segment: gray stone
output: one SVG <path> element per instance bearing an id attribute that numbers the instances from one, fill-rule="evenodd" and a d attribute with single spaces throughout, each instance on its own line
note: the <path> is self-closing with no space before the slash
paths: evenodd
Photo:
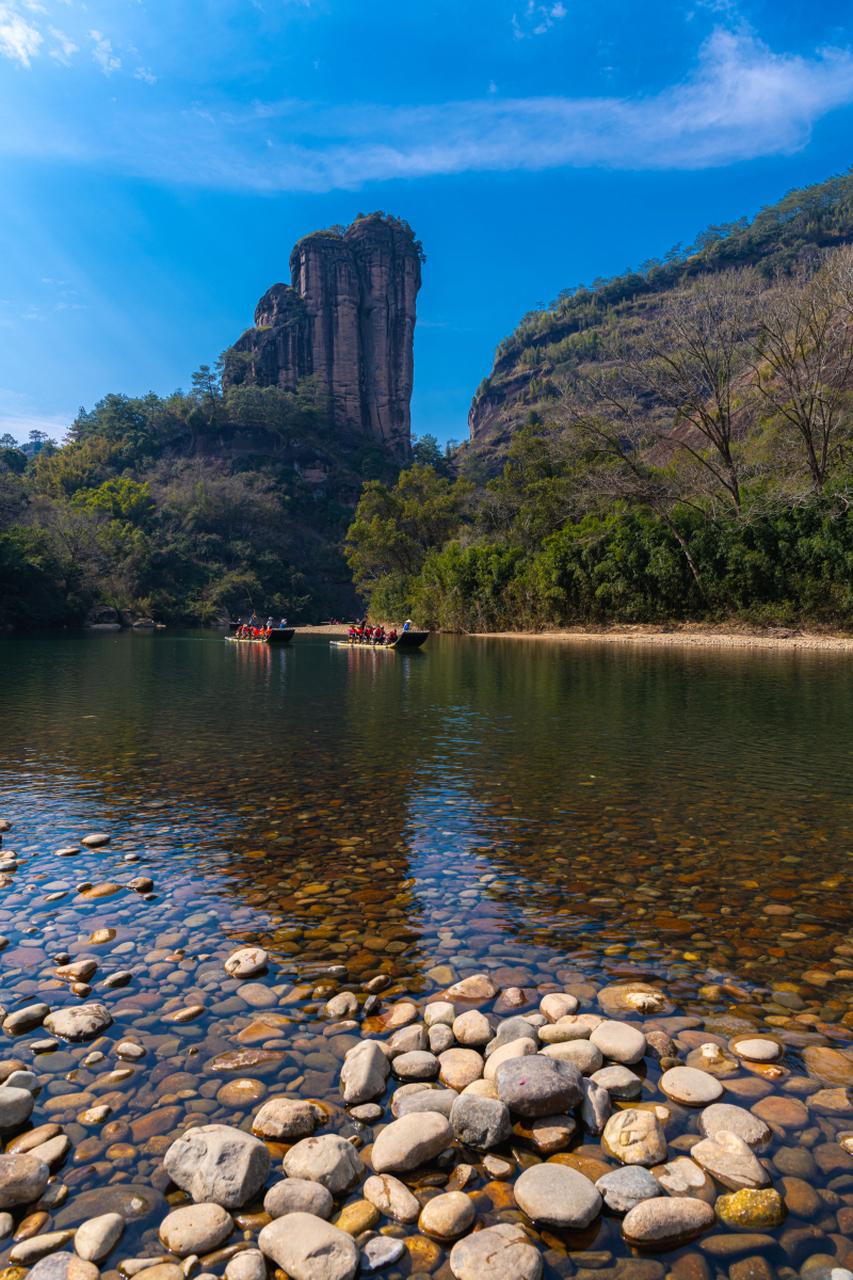
<path id="1" fill-rule="evenodd" d="M 216 1203 L 205 1203 L 179 1208 L 168 1215 L 160 1225 L 159 1238 L 169 1251 L 183 1257 L 193 1254 L 201 1255 L 213 1251 L 230 1236 L 234 1228 L 233 1220 L 227 1211 Z"/>
<path id="2" fill-rule="evenodd" d="M 4 1210 L 20 1204 L 28 1204 L 38 1199 L 44 1191 L 50 1175 L 48 1166 L 44 1161 L 29 1154 L 1 1154 L 0 1159 L 0 1210 Z"/>
<path id="3" fill-rule="evenodd" d="M 240 1130 L 223 1125 L 213 1124 L 189 1130 L 169 1147 L 164 1158 L 164 1167 L 174 1182 L 191 1196 L 195 1203 L 213 1203 L 230 1210 L 240 1208 L 251 1201 L 266 1181 L 271 1167 L 271 1156 L 264 1142 Z"/>
<path id="4" fill-rule="evenodd" d="M 428 1028 L 438 1025 L 444 1025 L 451 1026 L 456 1016 L 455 1006 L 451 1003 L 446 1001 L 434 1001 L 426 1005 L 424 1011 L 424 1022 Z"/>
<path id="5" fill-rule="evenodd" d="M 99 1263 L 104 1260 L 118 1243 L 124 1231 L 125 1219 L 120 1213 L 109 1212 L 87 1220 L 75 1232 L 73 1243 L 76 1254 L 87 1262 Z"/>
<path id="6" fill-rule="evenodd" d="M 355 994 L 349 991 L 344 991 L 338 993 L 326 1002 L 324 1010 L 328 1016 L 337 1019 L 342 1019 L 350 1018 L 358 1012 L 358 1000 Z"/>
<path id="7" fill-rule="evenodd" d="M 351 1189 L 365 1173 L 365 1167 L 352 1144 L 336 1134 L 326 1134 L 299 1141 L 285 1154 L 284 1169 L 289 1178 L 298 1178 L 319 1183 L 335 1196 Z M 416 1122 L 421 1118 L 415 1117 Z"/>
<path id="8" fill-rule="evenodd" d="M 535 1223 L 559 1228 L 580 1229 L 587 1227 L 600 1212 L 602 1201 L 600 1193 L 589 1179 L 572 1168 L 555 1164 L 543 1163 L 523 1171 L 514 1186 L 515 1198 L 520 1208 Z"/>
<path id="9" fill-rule="evenodd" d="M 584 1095 L 581 1111 L 581 1119 L 588 1132 L 594 1135 L 602 1133 L 611 1115 L 612 1109 L 610 1093 L 594 1080 L 583 1078 L 582 1083 Z"/>
<path id="10" fill-rule="evenodd" d="M 485 1052 L 487 1059 L 497 1049 L 517 1039 L 532 1039 L 538 1048 L 539 1043 L 538 1030 L 532 1022 L 520 1016 L 516 1016 L 500 1021 L 494 1036 L 487 1044 Z"/>
<path id="11" fill-rule="evenodd" d="M 378 1041 L 367 1039 L 347 1053 L 341 1072 L 344 1102 L 348 1104 L 366 1102 L 383 1093 L 390 1071 L 390 1064 Z"/>
<path id="12" fill-rule="evenodd" d="M 112 1024 L 112 1018 L 105 1006 L 99 1003 L 91 1003 L 55 1011 L 44 1018 L 44 1025 L 51 1034 L 68 1041 L 84 1041 L 95 1037 Z"/>
<path id="13" fill-rule="evenodd" d="M 39 1087 L 39 1083 L 38 1078 L 34 1072 L 26 1070 L 16 1070 L 4 1081 L 5 1087 L 26 1090 L 32 1093 L 36 1092 Z"/>
<path id="14" fill-rule="evenodd" d="M 530 1241 L 521 1227 L 515 1224 L 501 1223 L 461 1239 L 455 1244 L 450 1255 L 450 1268 L 455 1280 L 542 1280 L 543 1264 L 541 1253 Z"/>
<path id="15" fill-rule="evenodd" d="M 591 1078 L 593 1082 L 606 1090 L 612 1099 L 619 1101 L 632 1100 L 640 1096 L 642 1091 L 642 1080 L 625 1066 L 620 1064 L 607 1066 L 596 1072 Z"/>
<path id="16" fill-rule="evenodd" d="M 275 1097 L 267 1100 L 254 1117 L 252 1123 L 252 1132 L 264 1138 L 279 1141 L 293 1142 L 312 1135 L 316 1126 L 315 1114 L 311 1104 L 304 1100 Z"/>
<path id="17" fill-rule="evenodd" d="M 432 1053 L 421 1051 L 414 1051 L 401 1054 L 395 1057 L 392 1063 L 392 1069 L 395 1075 L 402 1079 L 415 1081 L 435 1079 L 439 1071 L 439 1061 Z"/>
<path id="18" fill-rule="evenodd" d="M 410 1170 L 438 1155 L 452 1143 L 454 1135 L 452 1127 L 446 1117 L 436 1112 L 424 1112 L 406 1116 L 394 1121 L 381 1131 L 373 1146 L 372 1163 L 377 1174 Z"/>
<path id="19" fill-rule="evenodd" d="M 53 1253 L 37 1262 L 28 1273 L 27 1280 L 65 1280 L 97 1280 L 100 1274 L 97 1266 L 69 1252 Z"/>
<path id="20" fill-rule="evenodd" d="M 263 1228 L 258 1238 L 258 1244 L 263 1254 L 271 1258 L 293 1280 L 353 1280 L 359 1265 L 359 1250 L 352 1236 L 317 1217 L 303 1213 L 294 1213 L 278 1219 Z"/>
<path id="21" fill-rule="evenodd" d="M 25 1122 L 29 1118 L 34 1106 L 34 1099 L 30 1089 L 4 1085 L 0 1087 L 0 1129 L 9 1129 L 17 1127 Z M 20 1075 L 20 1071 L 13 1074 Z"/>
<path id="22" fill-rule="evenodd" d="M 249 1249 L 240 1252 L 230 1258 L 225 1268 L 225 1280 L 266 1280 L 267 1274 L 266 1262 L 263 1255 L 259 1250 Z"/>
<path id="23" fill-rule="evenodd" d="M 427 1052 L 429 1042 L 427 1029 L 423 1023 L 415 1023 L 405 1027 L 401 1028 L 394 1032 L 387 1042 L 388 1048 L 392 1050 L 394 1057 L 413 1052 Z"/>
<path id="24" fill-rule="evenodd" d="M 660 1087 L 667 1096 L 684 1105 L 693 1106 L 706 1106 L 717 1101 L 724 1095 L 724 1088 L 716 1078 L 707 1072 L 692 1067 L 675 1067 L 664 1072 L 660 1080 Z"/>
<path id="25" fill-rule="evenodd" d="M 381 1236 L 377 1236 L 366 1243 L 361 1253 L 361 1272 L 368 1274 L 392 1265 L 400 1259 L 405 1251 L 405 1246 L 402 1240 Z"/>
<path id="26" fill-rule="evenodd" d="M 428 1037 L 428 1046 L 430 1051 L 437 1056 L 453 1047 L 456 1042 L 454 1035 L 450 1027 L 442 1023 L 437 1023 L 429 1028 Z"/>
<path id="27" fill-rule="evenodd" d="M 396 1093 L 392 1099 L 392 1112 L 395 1118 L 418 1112 L 433 1111 L 450 1118 L 452 1107 L 460 1095 L 455 1089 L 436 1089 L 426 1088 L 416 1093 L 408 1094 L 398 1099 Z"/>
<path id="28" fill-rule="evenodd" d="M 625 1023 L 613 1020 L 605 1020 L 591 1032 L 590 1041 L 596 1045 L 604 1056 L 614 1062 L 630 1065 L 640 1061 L 646 1052 L 646 1037 L 640 1030 Z"/>
<path id="29" fill-rule="evenodd" d="M 501 1101 L 469 1094 L 458 1097 L 454 1103 L 450 1116 L 455 1136 L 461 1143 L 479 1150 L 489 1150 L 512 1135 L 512 1124 L 507 1106 Z"/>
<path id="30" fill-rule="evenodd" d="M 525 1118 L 571 1111 L 583 1101 L 583 1090 L 581 1072 L 575 1064 L 551 1059 L 538 1054 L 532 1057 L 512 1059 L 501 1064 L 496 1075 L 499 1098 L 512 1110 Z"/>
<path id="31" fill-rule="evenodd" d="M 622 1230 L 627 1243 L 668 1249 L 695 1239 L 715 1223 L 715 1213 L 713 1207 L 701 1200 L 677 1196 L 671 1197 L 667 1196 L 643 1201 L 630 1210 L 623 1221 Z"/>
<path id="32" fill-rule="evenodd" d="M 547 1024 L 539 1029 L 539 1039 L 544 1045 L 564 1043 L 575 1040 L 589 1040 L 592 1029 L 586 1021 L 579 1017 L 567 1016 L 552 1024 Z"/>
<path id="33" fill-rule="evenodd" d="M 603 1064 L 603 1056 L 600 1050 L 590 1040 L 580 1039 L 546 1045 L 540 1052 L 543 1056 L 577 1065 L 583 1075 L 590 1076 L 601 1068 Z"/>
<path id="34" fill-rule="evenodd" d="M 753 1149 L 760 1149 L 772 1139 L 772 1131 L 764 1121 L 743 1108 L 731 1104 L 719 1103 L 710 1106 L 703 1110 L 699 1117 L 699 1129 L 705 1138 L 715 1139 L 718 1133 L 723 1130 L 733 1133 Z"/>
<path id="35" fill-rule="evenodd" d="M 483 1077 L 487 1080 L 495 1079 L 498 1071 L 505 1062 L 522 1058 L 535 1056 L 538 1052 L 536 1042 L 527 1037 L 521 1037 L 506 1043 L 495 1049 L 487 1058 L 483 1072 Z"/>
<path id="36" fill-rule="evenodd" d="M 643 1166 L 626 1166 L 603 1176 L 596 1181 L 595 1185 L 603 1197 L 607 1206 L 615 1212 L 625 1214 L 638 1204 L 663 1194 L 663 1190 L 654 1175 Z"/>
<path id="37" fill-rule="evenodd" d="M 605 1127 L 602 1139 L 603 1148 L 624 1164 L 651 1166 L 659 1164 L 666 1159 L 667 1145 L 660 1123 L 652 1112 L 638 1109 L 625 1109 L 613 1115 Z"/>
<path id="38" fill-rule="evenodd" d="M 691 1158 L 719 1182 L 733 1190 L 747 1189 L 758 1189 L 769 1186 L 771 1182 L 770 1176 L 747 1144 L 733 1133 L 719 1129 L 714 1139 L 705 1139 L 691 1147 Z"/>
<path id="39" fill-rule="evenodd" d="M 329 1190 L 318 1182 L 297 1178 L 286 1178 L 268 1190 L 263 1200 L 264 1210 L 274 1219 L 293 1213 L 307 1213 L 325 1219 L 330 1217 L 333 1207 L 333 1197 Z"/>

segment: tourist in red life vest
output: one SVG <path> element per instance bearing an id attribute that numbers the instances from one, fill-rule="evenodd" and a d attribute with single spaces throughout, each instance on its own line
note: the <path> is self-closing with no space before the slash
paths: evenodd
<path id="1" fill-rule="evenodd" d="M 392 628 L 387 637 L 387 644 L 390 645 L 396 642 L 398 637 L 396 630 Z"/>

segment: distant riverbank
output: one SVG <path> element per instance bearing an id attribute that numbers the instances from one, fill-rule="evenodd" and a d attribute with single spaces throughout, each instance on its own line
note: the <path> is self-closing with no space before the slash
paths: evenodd
<path id="1" fill-rule="evenodd" d="M 576 629 L 534 632 L 514 631 L 483 633 L 472 633 L 475 638 L 489 638 L 607 643 L 665 646 L 706 646 L 724 648 L 750 648 L 815 650 L 853 653 L 853 637 L 841 634 L 810 632 L 785 628 L 769 628 L 765 630 L 735 630 L 728 626 L 710 627 L 699 624 L 686 624 L 669 629 L 646 625 L 624 626 L 598 630 Z"/>

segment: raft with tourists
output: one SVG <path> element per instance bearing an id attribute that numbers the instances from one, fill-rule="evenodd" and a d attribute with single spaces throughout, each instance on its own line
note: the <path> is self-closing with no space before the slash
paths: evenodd
<path id="1" fill-rule="evenodd" d="M 280 626 L 274 629 L 271 618 L 265 625 L 256 625 L 258 619 L 254 618 L 248 623 L 238 622 L 229 624 L 231 630 L 234 634 L 224 637 L 227 642 L 250 644 L 282 645 L 290 642 L 295 634 L 295 628 L 289 628 L 285 626 L 285 619 L 281 620 Z"/>
<path id="2" fill-rule="evenodd" d="M 428 630 L 416 630 L 408 620 L 399 635 L 395 629 L 386 632 L 385 628 L 381 626 L 374 627 L 364 623 L 350 627 L 348 637 L 330 640 L 330 644 L 335 647 L 381 650 L 416 650 L 421 648 L 430 634 Z"/>

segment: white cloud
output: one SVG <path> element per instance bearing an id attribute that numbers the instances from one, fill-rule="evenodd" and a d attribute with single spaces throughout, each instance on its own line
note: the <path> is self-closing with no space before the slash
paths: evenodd
<path id="1" fill-rule="evenodd" d="M 149 70 L 142 67 L 137 67 L 134 73 L 134 78 L 139 79 L 148 84 L 155 84 L 157 77 Z"/>
<path id="2" fill-rule="evenodd" d="M 49 33 L 59 44 L 59 48 L 55 48 L 50 51 L 50 56 L 68 66 L 68 59 L 73 53 L 78 51 L 78 46 L 73 41 L 57 28 L 50 26 L 48 29 Z"/>
<path id="3" fill-rule="evenodd" d="M 815 122 L 832 110 L 853 104 L 853 57 L 848 49 L 823 48 L 810 57 L 774 52 L 747 29 L 719 29 L 702 45 L 692 74 L 655 94 L 628 98 L 551 96 L 507 99 L 490 90 L 476 100 L 396 106 L 351 102 L 334 105 L 290 99 L 242 105 L 224 99 L 187 102 L 168 114 L 161 103 L 143 111 L 137 100 L 79 131 L 73 116 L 55 124 L 49 135 L 32 127 L 0 132 L 0 151 L 98 163 L 159 180 L 233 189 L 318 192 L 358 188 L 367 182 L 481 171 L 540 170 L 567 166 L 624 169 L 691 169 L 725 165 L 768 155 L 789 154 L 806 145 Z M 100 32 L 92 33 L 108 64 L 118 62 Z"/>
<path id="4" fill-rule="evenodd" d="M 19 62 L 25 67 L 29 67 L 32 57 L 36 56 L 43 41 L 42 35 L 8 4 L 0 4 L 0 51 L 5 57 Z"/>
<path id="5" fill-rule="evenodd" d="M 512 16 L 511 23 L 513 30 L 513 38 L 517 40 L 523 39 L 529 36 L 541 36 L 554 27 L 555 23 L 566 16 L 568 11 L 559 0 L 552 4 L 538 4 L 533 0 L 529 0 L 520 22 L 517 13 Z"/>
<path id="6" fill-rule="evenodd" d="M 114 56 L 110 40 L 103 36 L 101 32 L 93 30 L 88 33 L 94 42 L 93 57 L 100 65 L 105 75 L 109 75 L 114 71 L 120 69 L 121 65 L 120 59 Z"/>

